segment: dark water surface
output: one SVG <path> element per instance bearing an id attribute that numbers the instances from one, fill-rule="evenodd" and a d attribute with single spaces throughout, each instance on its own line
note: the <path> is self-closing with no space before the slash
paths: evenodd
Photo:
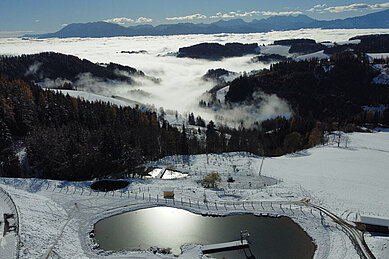
<path id="1" fill-rule="evenodd" d="M 315 248 L 309 236 L 295 223 L 287 217 L 275 218 L 250 215 L 239 215 L 223 217 L 215 217 L 203 216 L 189 212 L 185 210 L 168 207 L 154 207 L 130 212 L 115 216 L 99 221 L 95 226 L 95 238 L 101 249 L 108 250 L 145 250 L 153 246 L 172 249 L 172 253 L 177 255 L 181 253 L 180 246 L 187 243 L 200 244 L 210 244 L 240 240 L 240 230 L 248 230 L 250 234 L 250 249 L 217 253 L 212 254 L 213 257 L 230 259 L 241 258 L 312 258 Z"/>

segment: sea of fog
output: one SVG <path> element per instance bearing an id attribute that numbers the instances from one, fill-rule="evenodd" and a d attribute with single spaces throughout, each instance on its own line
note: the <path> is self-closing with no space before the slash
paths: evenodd
<path id="1" fill-rule="evenodd" d="M 79 84 L 84 90 L 108 96 L 114 95 L 120 96 L 146 104 L 153 105 L 157 108 L 162 107 L 166 110 L 176 110 L 183 114 L 193 112 L 208 120 L 219 118 L 224 118 L 224 122 L 236 126 L 240 120 L 244 121 L 246 126 L 255 121 L 259 121 L 279 115 L 289 116 L 292 112 L 287 103 L 275 96 L 261 96 L 260 103 L 254 106 L 238 106 L 216 110 L 199 108 L 198 103 L 200 99 L 205 98 L 203 94 L 215 85 L 211 82 L 205 82 L 200 78 L 210 69 L 222 68 L 235 72 L 248 72 L 269 67 L 269 64 L 257 63 L 250 62 L 251 56 L 224 59 L 220 61 L 197 60 L 186 58 L 178 58 L 171 54 L 177 52 L 179 48 L 203 42 L 214 42 L 224 44 L 230 42 L 269 44 L 276 40 L 294 38 L 311 38 L 319 42 L 324 41 L 339 42 L 346 41 L 351 37 L 359 35 L 389 33 L 389 29 L 371 29 L 367 30 L 351 29 L 322 30 L 318 29 L 304 29 L 292 31 L 275 31 L 266 33 L 236 34 L 188 35 L 99 38 L 35 39 L 9 38 L 0 38 L 0 55 L 11 55 L 30 54 L 51 51 L 74 55 L 80 58 L 84 58 L 93 62 L 104 63 L 112 62 L 133 67 L 161 80 L 159 84 L 152 81 L 136 78 L 136 85 L 117 85 L 107 84 L 89 76 L 81 76 Z M 138 54 L 121 53 L 121 51 L 141 51 L 143 49 L 148 53 Z"/>

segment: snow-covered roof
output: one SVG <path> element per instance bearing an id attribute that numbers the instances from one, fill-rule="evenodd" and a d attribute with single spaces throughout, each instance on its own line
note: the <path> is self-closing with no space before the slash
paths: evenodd
<path id="1" fill-rule="evenodd" d="M 373 225 L 384 226 L 389 228 L 389 218 L 386 218 L 378 216 L 364 215 L 360 215 L 360 217 L 361 223 Z"/>

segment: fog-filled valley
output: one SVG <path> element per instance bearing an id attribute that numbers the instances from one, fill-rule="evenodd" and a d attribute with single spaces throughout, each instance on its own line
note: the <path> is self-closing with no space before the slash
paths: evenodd
<path id="1" fill-rule="evenodd" d="M 14 55 L 29 54 L 52 51 L 65 54 L 69 54 L 98 63 L 116 63 L 132 67 L 143 72 L 147 75 L 158 80 L 152 80 L 148 78 L 133 76 L 133 84 L 114 81 L 103 81 L 88 74 L 80 74 L 76 82 L 72 82 L 78 90 L 90 92 L 107 96 L 120 96 L 146 105 L 153 106 L 157 110 L 161 107 L 167 111 L 177 111 L 185 116 L 191 112 L 197 115 L 201 115 L 204 119 L 225 123 L 231 126 L 238 126 L 244 121 L 244 126 L 249 127 L 253 122 L 275 117 L 279 115 L 289 117 L 293 112 L 287 102 L 274 95 L 261 95 L 257 104 L 246 106 L 238 105 L 213 109 L 199 108 L 199 100 L 206 100 L 210 97 L 204 94 L 217 84 L 212 80 L 205 81 L 201 79 L 209 69 L 221 68 L 237 73 L 235 77 L 244 73 L 248 73 L 270 67 L 270 63 L 252 62 L 253 55 L 249 55 L 212 61 L 203 59 L 177 58 L 176 54 L 180 48 L 204 42 L 225 44 L 233 42 L 248 43 L 258 43 L 262 53 L 273 54 L 283 54 L 287 53 L 288 48 L 277 48 L 266 46 L 277 40 L 299 38 L 309 38 L 317 41 L 344 42 L 353 36 L 384 33 L 389 33 L 387 29 L 363 30 L 334 30 L 306 29 L 302 30 L 262 33 L 244 34 L 187 35 L 102 38 L 36 39 L 23 38 L 0 39 L 0 55 Z M 44 87 L 52 87 L 56 84 L 65 82 L 65 78 L 59 78 L 55 80 L 42 78 L 41 82 Z M 25 73 L 39 73 L 39 63 L 32 67 Z"/>

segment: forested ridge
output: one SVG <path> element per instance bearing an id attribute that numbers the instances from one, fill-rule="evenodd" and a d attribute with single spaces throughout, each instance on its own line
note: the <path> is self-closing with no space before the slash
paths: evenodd
<path id="1" fill-rule="evenodd" d="M 122 108 L 99 102 L 95 103 L 63 95 L 50 90 L 45 90 L 30 82 L 10 79 L 5 76 L 0 76 L 0 172 L 2 176 L 15 177 L 35 177 L 55 179 L 83 180 L 118 174 L 135 174 L 135 168 L 147 160 L 157 159 L 167 155 L 181 154 L 216 153 L 231 151 L 247 151 L 260 155 L 280 155 L 318 144 L 322 141 L 323 126 L 318 125 L 314 121 L 296 117 L 291 119 L 279 118 L 263 122 L 261 129 L 257 127 L 250 129 L 241 128 L 235 129 L 221 127 L 217 129 L 212 121 L 206 125 L 207 129 L 198 134 L 194 133 L 189 134 L 185 127 L 181 130 L 169 125 L 163 116 L 150 111 L 127 107 Z M 16 154 L 25 148 L 27 160 L 23 162 L 20 154 Z"/>
<path id="2" fill-rule="evenodd" d="M 133 82 L 130 76 L 146 76 L 143 72 L 128 66 L 123 66 L 118 64 L 112 63 L 100 65 L 85 59 L 81 59 L 75 56 L 52 52 L 42 52 L 44 53 L 16 56 L 0 56 L 0 74 L 4 74 L 13 79 L 22 79 L 30 81 L 40 82 L 46 79 L 54 80 L 58 78 L 66 79 L 72 82 L 78 80 L 80 75 L 84 73 L 87 73 L 102 80 L 116 80 L 125 81 L 129 83 Z M 119 72 L 126 72 L 126 75 Z"/>
<path id="3" fill-rule="evenodd" d="M 146 161 L 158 159 L 168 155 L 182 154 L 215 153 L 238 151 L 247 151 L 258 155 L 277 156 L 311 147 L 327 141 L 325 133 L 335 130 L 353 131 L 358 130 L 360 125 L 383 123 L 389 124 L 389 112 L 362 111 L 360 105 L 388 104 L 388 87 L 369 83 L 376 72 L 372 70 L 366 60 L 348 54 L 336 55 L 327 63 L 316 61 L 287 61 L 272 65 L 271 70 L 264 70 L 252 76 L 244 76 L 233 81 L 226 99 L 237 102 L 250 101 L 254 92 L 259 90 L 268 93 L 274 93 L 290 102 L 295 114 L 289 119 L 279 117 L 255 124 L 250 128 L 240 127 L 236 129 L 215 125 L 211 120 L 207 125 L 202 118 L 191 113 L 187 119 L 191 127 L 173 128 L 164 118 L 164 114 L 145 109 L 116 106 L 100 102 L 91 102 L 43 89 L 32 81 L 16 78 L 20 73 L 8 75 L 0 73 L 0 175 L 10 177 L 36 177 L 53 179 L 84 180 L 109 176 L 117 176 L 142 174 L 138 167 Z M 13 67 L 13 62 L 7 61 L 8 65 L 2 67 Z"/>
<path id="4" fill-rule="evenodd" d="M 296 61 L 290 60 L 274 64 L 271 67 L 251 76 L 243 76 L 233 81 L 226 96 L 227 102 L 252 102 L 254 93 L 262 91 L 268 94 L 274 94 L 288 101 L 291 105 L 296 115 L 312 118 L 319 121 L 328 122 L 340 121 L 360 124 L 372 122 L 361 108 L 363 105 L 372 106 L 383 104 L 389 104 L 389 86 L 372 84 L 372 79 L 379 74 L 370 65 L 368 60 L 363 56 L 357 56 L 353 53 L 347 52 L 333 55 L 330 60 L 320 60 Z M 379 122 L 389 124 L 389 110 L 384 113 L 375 115 L 377 117 L 374 122 Z"/>
<path id="5" fill-rule="evenodd" d="M 147 159 L 155 159 L 165 155 L 181 153 L 177 144 L 180 134 L 177 129 L 169 126 L 164 121 L 160 124 L 155 113 L 138 109 L 128 108 L 121 108 L 104 103 L 92 103 L 53 92 L 49 90 L 45 91 L 38 86 L 21 80 L 10 80 L 3 75 L 0 80 L 0 134 L 2 171 L 3 175 L 12 176 L 20 176 L 20 175 L 59 179 L 86 179 L 123 171 L 129 171 Z M 30 172 L 20 167 L 15 155 L 17 140 L 22 140 L 27 149 Z"/>

